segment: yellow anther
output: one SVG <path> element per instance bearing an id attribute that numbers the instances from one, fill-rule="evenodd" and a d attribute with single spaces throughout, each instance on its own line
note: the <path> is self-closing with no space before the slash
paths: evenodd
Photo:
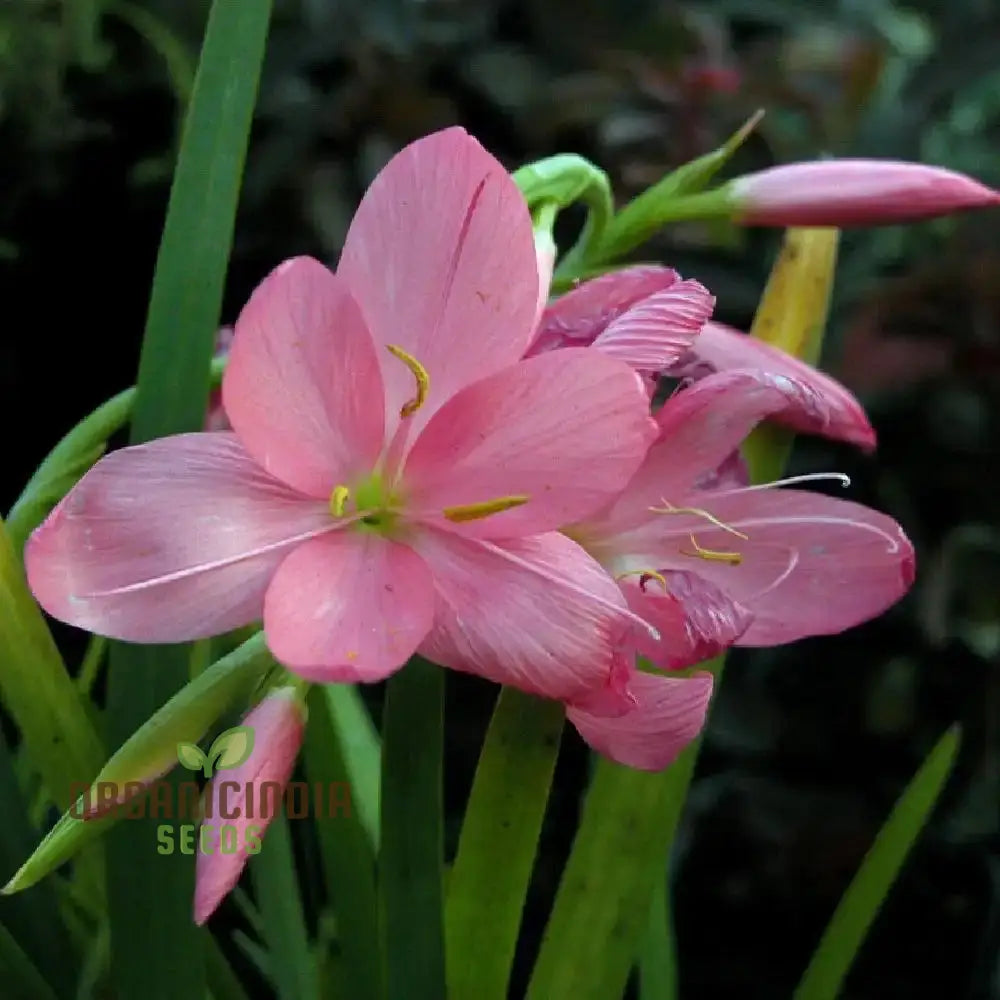
<path id="1" fill-rule="evenodd" d="M 695 556 L 708 561 L 724 562 L 733 565 L 739 565 L 743 560 L 742 554 L 735 552 L 718 551 L 704 548 L 700 546 L 693 534 L 689 536 L 694 552 L 680 550 L 683 555 Z"/>
<path id="2" fill-rule="evenodd" d="M 650 507 L 649 511 L 666 514 L 686 514 L 701 517 L 716 527 L 744 540 L 748 540 L 748 536 L 717 518 L 705 509 L 686 507 L 675 507 L 663 498 L 663 507 Z"/>
<path id="3" fill-rule="evenodd" d="M 429 374 L 426 369 L 417 359 L 397 345 L 389 344 L 386 346 L 390 353 L 405 364 L 413 374 L 416 384 L 416 394 L 414 398 L 403 405 L 400 410 L 400 417 L 408 417 L 418 410 L 426 400 L 429 391 L 430 379 Z"/>
<path id="4" fill-rule="evenodd" d="M 665 592 L 668 592 L 668 587 L 666 579 L 662 574 L 655 570 L 650 568 L 641 568 L 624 572 L 617 575 L 614 579 L 619 580 L 636 575 L 640 577 L 640 587 L 644 590 L 645 578 L 653 579 L 659 583 Z"/>
<path id="5" fill-rule="evenodd" d="M 482 502 L 444 508 L 442 512 L 445 518 L 453 522 L 460 523 L 481 519 L 522 505 L 528 502 L 529 498 L 527 495 L 513 495 Z"/>
<path id="6" fill-rule="evenodd" d="M 329 504 L 331 512 L 335 517 L 343 517 L 346 502 L 350 495 L 350 491 L 346 485 L 338 485 L 334 489 L 331 495 Z"/>

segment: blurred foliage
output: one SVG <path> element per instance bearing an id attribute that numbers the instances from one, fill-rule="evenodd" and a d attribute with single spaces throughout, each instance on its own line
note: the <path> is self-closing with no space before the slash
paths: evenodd
<path id="1" fill-rule="evenodd" d="M 853 497 L 894 513 L 918 545 L 918 584 L 911 596 L 881 619 L 842 636 L 734 656 L 708 739 L 684 837 L 677 912 L 685 996 L 753 1000 L 788 995 L 838 897 L 899 791 L 943 728 L 959 718 L 967 735 L 950 797 L 880 920 L 844 997 L 1000 998 L 1000 492 L 1000 220 L 996 212 L 844 235 L 825 364 L 863 397 L 880 434 L 875 462 L 818 440 L 798 443 L 792 472 L 843 469 L 854 478 Z M 1000 187 L 1000 6 L 989 0 L 889 2 L 885 0 L 703 0 L 277 0 L 227 291 L 227 320 L 269 267 L 294 252 L 335 259 L 358 197 L 379 167 L 406 140 L 460 121 L 511 166 L 558 152 L 580 152 L 608 170 L 621 203 L 685 161 L 717 146 L 760 106 L 768 113 L 732 163 L 730 175 L 782 161 L 828 155 L 915 159 L 959 169 Z M 0 353 L 0 394 L 32 419 L 9 444 L 0 500 L 5 510 L 52 442 L 84 412 L 132 381 L 179 119 L 188 94 L 207 5 L 201 0 L 0 0 L 0 288 L 11 317 Z M 666 262 L 713 288 L 723 322 L 748 324 L 777 246 L 776 233 L 686 223 L 658 234 L 636 257 Z M 586 763 L 579 745 L 570 744 L 561 758 L 514 982 L 518 995 L 567 849 Z M 492 693 L 474 681 L 449 676 L 448 826 L 452 845 Z M 582 219 L 568 211 L 556 233 L 566 247 Z"/>

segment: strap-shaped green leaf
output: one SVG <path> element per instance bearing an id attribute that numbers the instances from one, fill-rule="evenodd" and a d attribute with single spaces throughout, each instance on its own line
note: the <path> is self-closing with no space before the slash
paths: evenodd
<path id="1" fill-rule="evenodd" d="M 271 0 L 213 0 L 190 103 L 186 114 L 155 273 L 140 360 L 130 439 L 136 444 L 164 435 L 199 429 L 203 424 L 209 390 L 209 369 L 220 312 L 242 176 L 271 12 Z M 113 985 L 117 995 L 155 1000 L 204 995 L 203 957 L 190 912 L 195 877 L 193 859 L 181 853 L 157 854 L 155 822 L 137 821 L 116 826 L 108 842 L 108 881 Z M 189 678 L 189 651 L 182 647 L 130 647 L 115 644 L 111 652 L 108 688 L 108 715 L 111 743 L 122 741 Z"/>
<path id="2" fill-rule="evenodd" d="M 835 1000 L 861 946 L 885 899 L 888 895 L 912 847 L 928 819 L 952 770 L 960 743 L 960 728 L 955 724 L 940 738 L 897 802 L 841 900 L 794 995 L 794 1000 Z"/>

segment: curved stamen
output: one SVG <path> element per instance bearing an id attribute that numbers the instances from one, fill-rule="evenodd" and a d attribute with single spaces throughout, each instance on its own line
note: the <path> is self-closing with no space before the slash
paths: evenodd
<path id="1" fill-rule="evenodd" d="M 639 584 L 641 590 L 645 592 L 647 582 L 651 579 L 659 583 L 665 592 L 669 593 L 667 582 L 665 576 L 652 568 L 639 568 L 626 571 L 615 576 L 615 580 L 619 581 L 628 577 L 636 575 L 640 577 Z"/>
<path id="2" fill-rule="evenodd" d="M 703 518 L 716 527 L 744 540 L 748 540 L 748 536 L 717 518 L 708 511 L 702 508 L 680 507 L 675 507 L 666 500 L 661 498 L 664 507 L 649 507 L 650 512 L 669 514 L 686 514 Z M 692 543 L 697 546 L 692 535 Z"/>
<path id="3" fill-rule="evenodd" d="M 482 502 L 453 506 L 444 508 L 442 512 L 444 517 L 453 522 L 460 523 L 481 519 L 525 504 L 529 499 L 529 495 L 512 495 Z"/>
<path id="4" fill-rule="evenodd" d="M 340 518 L 344 515 L 345 505 L 350 495 L 350 491 L 347 486 L 340 484 L 332 491 L 329 503 L 330 510 L 333 516 Z"/>
<path id="5" fill-rule="evenodd" d="M 701 547 L 692 533 L 689 538 L 694 549 L 693 552 L 681 549 L 681 554 L 700 558 L 709 561 L 725 562 L 731 565 L 738 565 L 742 563 L 744 557 L 739 553 L 713 550 Z"/>
<path id="6" fill-rule="evenodd" d="M 429 392 L 430 379 L 428 371 L 417 359 L 397 345 L 389 344 L 385 347 L 395 357 L 404 363 L 413 375 L 416 383 L 416 394 L 414 398 L 403 405 L 400 410 L 400 417 L 409 417 L 421 407 L 425 401 Z"/>
<path id="7" fill-rule="evenodd" d="M 712 491 L 712 495 L 721 496 L 763 490 L 790 485 L 795 485 L 806 482 L 839 481 L 844 489 L 851 487 L 851 478 L 845 474 L 837 472 L 813 473 L 794 476 L 767 483 L 751 485 L 725 490 Z"/>

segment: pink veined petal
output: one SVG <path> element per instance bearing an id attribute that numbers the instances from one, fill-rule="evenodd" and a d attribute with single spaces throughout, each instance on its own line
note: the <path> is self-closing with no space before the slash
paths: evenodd
<path id="1" fill-rule="evenodd" d="M 557 532 L 497 544 L 455 536 L 427 528 L 414 541 L 431 569 L 438 601 L 435 626 L 418 651 L 435 662 L 532 693 L 561 700 L 582 697 L 608 684 L 613 653 L 626 629 L 625 602 L 616 584 L 579 546 Z"/>
<path id="2" fill-rule="evenodd" d="M 713 686 L 712 674 L 700 673 L 688 678 L 668 677 L 635 671 L 628 685 L 637 702 L 633 710 L 625 715 L 610 717 L 595 716 L 571 705 L 567 707 L 567 716 L 587 743 L 604 756 L 620 764 L 647 771 L 660 771 L 669 766 L 685 746 L 698 735 L 704 725 Z"/>
<path id="3" fill-rule="evenodd" d="M 876 435 L 860 403 L 846 387 L 819 370 L 767 343 L 725 325 L 710 321 L 704 325 L 689 354 L 672 367 L 670 375 L 699 377 L 707 373 L 740 369 L 765 371 L 776 376 L 788 376 L 807 388 L 808 392 L 799 398 L 790 398 L 786 407 L 772 415 L 773 419 L 793 429 L 855 444 L 868 452 L 875 448 Z"/>
<path id="4" fill-rule="evenodd" d="M 808 407 L 811 394 L 806 387 L 785 376 L 773 376 L 763 372 L 734 371 L 711 375 L 674 394 L 658 412 L 659 437 L 648 451 L 639 470 L 615 503 L 592 522 L 592 528 L 599 534 L 616 534 L 649 520 L 651 507 L 682 506 L 682 499 L 693 490 L 695 484 L 729 461 L 749 433 L 761 420 L 792 405 Z"/>
<path id="5" fill-rule="evenodd" d="M 434 617 L 435 601 L 430 572 L 424 561 L 412 549 L 375 534 L 355 528 L 321 537 L 296 549 L 280 566 L 267 591 L 264 606 L 264 625 L 267 644 L 277 659 L 300 676 L 319 682 L 371 682 L 383 679 L 401 668 L 430 630 Z"/>
<path id="6" fill-rule="evenodd" d="M 383 348 L 387 344 L 396 344 L 419 361 L 430 375 L 429 393 L 423 407 L 412 416 L 414 431 L 419 429 L 452 394 L 466 384 L 509 365 L 522 356 L 531 337 L 540 292 L 532 223 L 524 198 L 503 166 L 461 128 L 450 128 L 414 142 L 397 154 L 373 181 L 353 218 L 337 271 L 352 290 L 381 349 L 380 353 L 387 396 L 387 424 L 391 434 L 402 406 L 415 396 L 412 372 Z"/>
<path id="7" fill-rule="evenodd" d="M 205 923 L 238 881 L 247 861 L 252 840 L 260 840 L 270 822 L 281 808 L 283 791 L 289 781 L 303 740 L 305 728 L 302 709 L 293 688 L 284 688 L 272 692 L 245 717 L 242 724 L 252 728 L 254 735 L 254 746 L 248 759 L 236 768 L 218 771 L 210 784 L 206 804 L 206 814 L 199 831 L 194 902 L 194 920 L 200 925 Z"/>
<path id="8" fill-rule="evenodd" d="M 737 645 L 775 645 L 812 635 L 835 634 L 880 614 L 906 594 L 914 579 L 914 549 L 899 525 L 892 518 L 856 503 L 791 489 L 749 490 L 692 495 L 683 505 L 705 509 L 721 521 L 747 535 L 746 541 L 694 515 L 668 515 L 615 539 L 620 549 L 651 565 L 688 571 L 712 583 L 752 613 L 753 620 Z M 740 564 L 697 556 L 691 535 L 703 550 L 739 553 Z"/>
<path id="9" fill-rule="evenodd" d="M 215 635 L 259 619 L 268 581 L 283 558 L 297 545 L 333 528 L 327 505 L 300 495 L 267 474 L 247 455 L 233 433 L 180 434 L 109 454 L 94 466 L 29 539 L 25 554 L 29 584 L 40 604 L 57 619 L 99 634 L 130 641 L 156 643 L 178 642 Z"/>
<path id="10" fill-rule="evenodd" d="M 448 529 L 480 537 L 508 537 L 553 529 L 594 512 L 619 493 L 639 466 L 656 429 L 648 411 L 648 400 L 638 376 L 624 364 L 584 349 L 569 349 L 521 362 L 463 389 L 437 413 L 413 446 L 402 475 L 410 510 L 419 511 L 421 517 Z M 530 498 L 520 507 L 462 523 L 449 522 L 439 512 L 445 508 L 484 502 L 514 495 Z"/>
<path id="11" fill-rule="evenodd" d="M 667 571 L 662 574 L 667 582 L 667 590 L 654 578 L 634 576 L 620 580 L 620 585 L 629 605 L 637 615 L 655 627 L 661 638 L 655 639 L 645 630 L 635 627 L 632 641 L 637 652 L 658 667 L 666 669 L 681 669 L 711 658 L 737 642 L 751 624 L 753 615 L 715 585 L 697 576 L 695 572 Z"/>
<path id="12" fill-rule="evenodd" d="M 303 256 L 283 262 L 257 288 L 239 316 L 222 387 L 223 403 L 230 423 L 249 453 L 270 473 L 308 495 L 327 499 L 335 486 L 350 482 L 371 469 L 384 443 L 383 389 L 376 349 L 358 307 L 349 294 L 345 282 L 315 260 Z"/>
<path id="13" fill-rule="evenodd" d="M 561 296 L 544 310 L 527 356 L 533 356 L 554 349 L 573 346 L 589 346 L 615 320 L 643 299 L 669 288 L 681 280 L 675 270 L 658 266 L 638 266 L 615 271 L 587 281 Z"/>
<path id="14" fill-rule="evenodd" d="M 715 299 L 698 281 L 683 280 L 642 300 L 610 323 L 595 339 L 592 346 L 603 353 L 623 361 L 640 371 L 659 371 L 675 363 L 689 351 L 714 309 Z"/>

